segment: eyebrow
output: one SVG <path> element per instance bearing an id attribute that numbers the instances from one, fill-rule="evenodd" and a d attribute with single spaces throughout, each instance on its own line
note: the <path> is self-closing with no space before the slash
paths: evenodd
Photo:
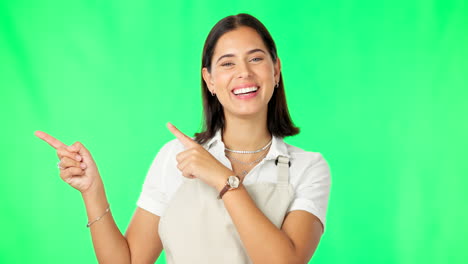
<path id="1" fill-rule="evenodd" d="M 247 52 L 248 56 L 249 55 L 256 52 L 261 52 L 265 54 L 267 53 L 263 50 L 258 48 L 257 49 L 253 49 Z M 235 57 L 235 55 L 231 53 L 229 54 L 225 54 L 218 58 L 219 59 L 215 62 L 217 63 L 222 59 L 226 57 Z"/>

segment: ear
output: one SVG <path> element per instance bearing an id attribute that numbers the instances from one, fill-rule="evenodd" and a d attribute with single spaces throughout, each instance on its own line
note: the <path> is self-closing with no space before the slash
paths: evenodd
<path id="1" fill-rule="evenodd" d="M 278 83 L 280 81 L 281 67 L 281 62 L 279 57 L 278 57 L 275 64 L 274 65 L 274 73 L 275 83 Z"/>
<path id="2" fill-rule="evenodd" d="M 210 90 L 214 89 L 214 83 L 212 79 L 212 75 L 211 74 L 205 66 L 203 69 L 202 67 L 202 75 L 205 82 L 207 86 Z"/>

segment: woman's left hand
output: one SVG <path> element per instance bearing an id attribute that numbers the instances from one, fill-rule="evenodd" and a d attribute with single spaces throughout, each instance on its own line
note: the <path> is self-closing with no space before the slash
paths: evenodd
<path id="1" fill-rule="evenodd" d="M 219 191 L 225 186 L 228 177 L 235 173 L 221 163 L 199 144 L 183 133 L 170 123 L 166 125 L 170 131 L 185 147 L 185 151 L 179 153 L 176 157 L 178 163 L 177 168 L 182 172 L 183 176 L 190 178 L 198 178 L 207 184 L 215 188 Z"/>

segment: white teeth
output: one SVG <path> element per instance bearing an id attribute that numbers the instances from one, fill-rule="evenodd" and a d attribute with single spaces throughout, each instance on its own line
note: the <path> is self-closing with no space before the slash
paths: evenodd
<path id="1" fill-rule="evenodd" d="M 251 92 L 254 92 L 258 90 L 258 87 L 247 87 L 245 88 L 237 89 L 232 92 L 236 95 L 243 94 Z"/>

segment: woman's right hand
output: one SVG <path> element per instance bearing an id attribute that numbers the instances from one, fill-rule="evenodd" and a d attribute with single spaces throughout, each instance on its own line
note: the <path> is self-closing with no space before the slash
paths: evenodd
<path id="1" fill-rule="evenodd" d="M 44 132 L 36 130 L 35 135 L 46 142 L 55 149 L 56 149 L 59 160 L 58 166 L 60 171 L 60 175 L 61 179 L 82 193 L 83 195 L 91 192 L 98 191 L 99 188 L 103 188 L 101 179 L 96 165 L 89 151 L 80 142 L 76 142 L 72 145 L 68 146 Z"/>

